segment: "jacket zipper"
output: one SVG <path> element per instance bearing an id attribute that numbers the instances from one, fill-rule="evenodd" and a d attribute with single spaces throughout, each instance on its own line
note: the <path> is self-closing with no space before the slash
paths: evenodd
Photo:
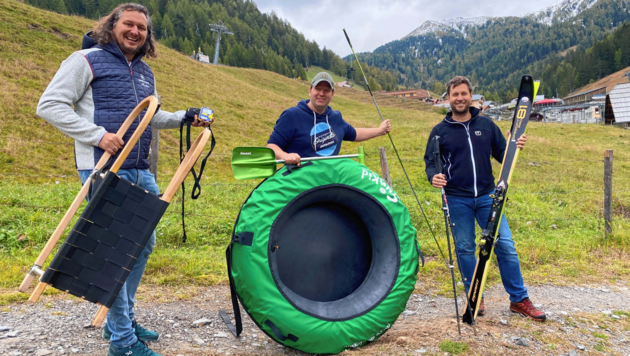
<path id="1" fill-rule="evenodd" d="M 469 127 L 464 124 L 465 123 L 457 122 L 452 122 L 452 123 L 453 124 L 461 124 L 465 128 L 471 153 L 471 159 L 473 167 L 473 173 L 474 195 L 475 199 L 478 195 L 477 187 L 476 170 L 476 166 L 474 156 L 473 147 L 471 139 L 469 132 Z M 474 118 L 473 116 L 468 122 L 469 125 Z M 447 121 L 445 122 L 450 123 L 451 123 L 451 122 Z"/>
<path id="2" fill-rule="evenodd" d="M 132 85 L 137 105 L 139 104 L 137 93 L 135 86 L 135 83 L 133 77 L 133 71 L 132 67 L 133 61 L 130 63 L 128 63 L 126 57 L 123 52 L 122 52 L 118 46 L 116 46 L 123 57 L 124 60 L 128 66 L 130 71 Z M 139 139 L 137 144 L 138 146 L 138 152 L 135 166 L 136 168 L 139 162 L 139 161 L 141 146 L 141 140 Z M 138 115 L 138 127 L 140 124 L 140 118 Z"/>
<path id="3" fill-rule="evenodd" d="M 476 170 L 476 166 L 474 156 L 473 147 L 471 139 L 469 132 L 469 127 L 468 127 L 462 123 L 466 130 L 467 135 L 471 153 L 471 159 L 473 167 L 474 188 L 474 197 L 476 198 L 478 194 L 477 187 Z"/>
<path id="4" fill-rule="evenodd" d="M 136 99 L 137 105 L 139 104 L 137 93 L 133 76 L 133 70 L 131 65 L 129 66 L 131 77 L 132 85 Z M 139 162 L 139 159 L 141 155 L 141 137 L 138 141 L 137 146 L 138 144 L 138 150 L 136 164 L 136 169 Z M 140 120 L 141 122 L 140 116 L 138 116 L 138 125 L 140 125 Z"/>

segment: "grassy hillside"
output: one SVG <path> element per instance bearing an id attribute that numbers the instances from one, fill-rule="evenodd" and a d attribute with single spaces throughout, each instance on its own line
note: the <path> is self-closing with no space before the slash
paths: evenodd
<path id="1" fill-rule="evenodd" d="M 623 69 L 607 76 L 599 80 L 584 86 L 578 89 L 567 95 L 569 96 L 599 88 L 606 87 L 606 92 L 610 92 L 616 85 L 628 82 L 628 78 L 624 74 L 629 71 L 630 67 L 627 67 Z"/>
<path id="2" fill-rule="evenodd" d="M 507 213 L 528 283 L 600 282 L 627 278 L 629 270 L 630 190 L 627 178 L 630 174 L 630 132 L 616 128 L 587 125 L 548 125 L 534 122 L 528 130 L 530 138 L 513 178 L 512 193 Z M 63 60 L 80 46 L 82 34 L 91 27 L 93 21 L 45 12 L 12 0 L 0 1 L 0 183 L 0 288 L 15 288 L 32 263 L 79 189 L 78 178 L 74 168 L 72 141 L 35 115 L 37 101 Z M 180 196 L 175 199 L 158 227 L 158 245 L 148 267 L 145 281 L 156 284 L 212 284 L 225 282 L 224 250 L 240 205 L 259 181 L 234 181 L 229 164 L 231 149 L 236 146 L 263 146 L 281 112 L 306 97 L 308 84 L 265 71 L 203 65 L 160 45 L 158 59 L 148 61 L 155 72 L 164 110 L 176 110 L 191 106 L 205 105 L 215 109 L 217 147 L 206 169 L 201 197 L 195 201 L 187 200 L 187 224 L 189 243 L 181 245 Z M 422 158 L 429 130 L 442 119 L 430 108 L 409 99 L 404 105 L 395 99 L 379 98 L 383 115 L 393 121 L 393 137 L 441 244 L 445 246 L 438 192 L 427 184 Z M 394 187 L 410 210 L 420 244 L 430 261 L 419 276 L 426 287 L 446 289 L 449 283 L 443 261 L 437 260 L 437 251 L 387 139 L 380 138 L 365 143 L 369 168 L 379 172 L 378 146 L 387 147 Z M 332 106 L 343 113 L 345 120 L 357 127 L 375 127 L 379 119 L 368 93 L 339 89 Z M 602 213 L 602 157 L 605 149 L 615 149 L 615 207 L 614 236 L 604 240 Z M 164 190 L 177 165 L 178 131 L 161 132 L 158 184 Z M 358 144 L 344 143 L 342 153 L 356 152 Z M 490 282 L 498 282 L 497 268 L 492 268 Z M 502 129 L 507 130 L 507 123 L 500 123 Z"/>

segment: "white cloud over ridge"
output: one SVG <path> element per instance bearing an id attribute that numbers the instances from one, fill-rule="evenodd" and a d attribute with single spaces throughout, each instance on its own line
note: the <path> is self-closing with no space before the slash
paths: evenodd
<path id="1" fill-rule="evenodd" d="M 356 52 L 372 51 L 382 45 L 405 36 L 421 25 L 425 20 L 438 20 L 459 17 L 496 16 L 520 16 L 545 8 L 558 0 L 535 0 L 524 2 L 513 0 L 494 1 L 490 0 L 465 1 L 461 0 L 436 1 L 422 0 L 340 0 L 315 0 L 309 1 L 293 0 L 255 0 L 259 10 L 265 13 L 273 11 L 281 18 L 286 20 L 309 40 L 314 40 L 322 47 L 326 46 L 342 57 L 351 53 L 341 29 L 346 28 Z"/>

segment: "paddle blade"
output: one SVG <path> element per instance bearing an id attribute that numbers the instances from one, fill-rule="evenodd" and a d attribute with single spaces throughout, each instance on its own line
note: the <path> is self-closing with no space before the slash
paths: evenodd
<path id="1" fill-rule="evenodd" d="M 264 147 L 235 147 L 233 151 L 231 163 L 234 178 L 240 180 L 248 179 L 265 178 L 273 175 L 276 171 L 275 153 L 271 149 Z"/>

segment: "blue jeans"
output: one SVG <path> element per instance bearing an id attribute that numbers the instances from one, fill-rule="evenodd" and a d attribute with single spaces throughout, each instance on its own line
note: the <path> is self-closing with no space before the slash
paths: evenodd
<path id="1" fill-rule="evenodd" d="M 477 250 L 475 228 L 475 218 L 482 230 L 486 227 L 493 199 L 486 195 L 475 198 L 455 196 L 448 195 L 447 197 L 452 223 L 456 224 L 452 228 L 459 257 L 459 264 L 465 280 L 464 282 L 467 294 L 471 283 L 477 262 L 476 255 Z M 510 296 L 510 301 L 519 302 L 528 296 L 522 277 L 519 260 L 508 224 L 503 214 L 499 229 L 499 238 L 495 244 L 494 251 L 496 255 L 501 277 L 505 290 Z"/>
<path id="2" fill-rule="evenodd" d="M 132 323 L 134 316 L 133 308 L 135 303 L 135 295 L 146 266 L 149 256 L 153 251 L 156 241 L 156 234 L 154 230 L 152 235 L 128 276 L 112 306 L 109 310 L 107 316 L 107 325 L 112 334 L 111 339 L 111 344 L 118 349 L 128 347 L 136 343 L 137 339 Z M 155 181 L 153 174 L 147 169 L 142 170 L 132 169 L 120 169 L 117 174 L 121 177 L 141 187 L 154 194 L 159 195 L 159 189 Z M 80 170 L 79 173 L 82 184 L 87 180 L 91 171 L 85 170 Z"/>

